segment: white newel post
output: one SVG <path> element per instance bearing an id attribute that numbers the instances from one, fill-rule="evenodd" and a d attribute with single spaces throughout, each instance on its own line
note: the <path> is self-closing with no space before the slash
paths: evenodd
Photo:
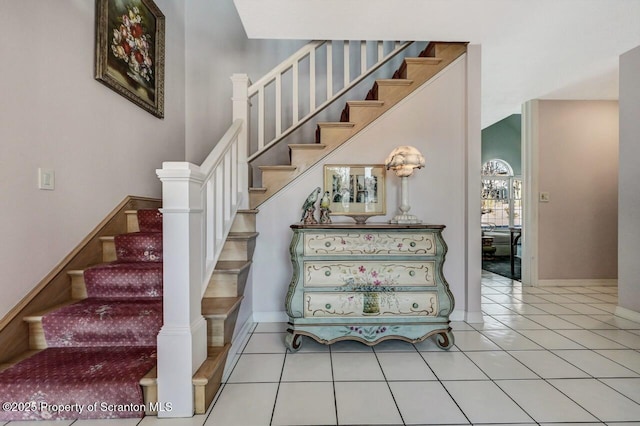
<path id="1" fill-rule="evenodd" d="M 247 209 L 249 206 L 249 195 L 248 191 L 249 185 L 249 170 L 247 161 L 248 151 L 250 106 L 248 92 L 250 81 L 246 74 L 233 74 L 231 78 L 233 86 L 232 103 L 233 110 L 232 115 L 233 121 L 240 120 L 244 123 L 238 136 L 238 156 L 239 190 L 241 194 L 239 209 Z"/>
<path id="2" fill-rule="evenodd" d="M 192 376 L 206 358 L 207 354 L 206 322 L 201 315 L 202 270 L 204 227 L 201 189 L 204 177 L 197 165 L 184 162 L 165 162 L 162 169 L 156 170 L 163 186 L 163 256 L 164 260 L 163 279 L 163 300 L 164 322 L 157 339 L 158 401 L 163 404 L 171 403 L 172 410 L 157 413 L 159 417 L 191 417 L 194 412 L 194 402 Z"/>

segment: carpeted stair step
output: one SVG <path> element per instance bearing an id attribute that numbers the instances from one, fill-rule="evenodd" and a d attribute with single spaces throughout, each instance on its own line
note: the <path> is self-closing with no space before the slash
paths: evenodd
<path id="1" fill-rule="evenodd" d="M 140 385 L 140 379 L 156 365 L 156 347 L 72 347 L 70 348 L 51 348 L 41 351 L 3 371 L 0 375 L 0 401 L 33 402 L 37 405 L 38 410 L 0 411 L 0 421 L 21 420 L 35 420 L 92 419 L 103 418 L 107 415 L 112 418 L 123 418 L 142 417 L 145 411 L 143 395 L 143 390 Z M 73 407 L 84 407 L 82 412 L 71 410 L 47 410 L 44 404 L 55 405 L 69 405 Z M 97 409 L 89 411 L 86 407 L 98 403 Z M 111 405 L 110 410 L 103 410 L 101 404 Z"/>
<path id="2" fill-rule="evenodd" d="M 84 346 L 88 347 L 109 346 L 155 346 L 158 333 L 162 324 L 162 300 L 158 298 L 134 299 L 94 299 L 90 298 L 71 304 L 41 315 L 35 315 L 25 318 L 34 334 L 33 342 L 36 346 L 30 349 L 43 349 L 49 347 L 61 347 Z M 44 336 L 44 340 L 34 337 L 41 334 Z"/>
<path id="3" fill-rule="evenodd" d="M 207 358 L 193 376 L 192 382 L 194 387 L 194 404 L 195 414 L 204 414 L 211 403 L 221 383 L 225 365 L 230 346 L 230 344 L 226 344 L 221 347 L 209 347 Z"/>
<path id="4" fill-rule="evenodd" d="M 86 297 L 95 298 L 139 298 L 162 297 L 163 262 L 115 262 L 106 264 L 102 264 L 86 269 L 81 276 L 76 278 L 77 282 L 72 284 L 72 288 L 79 288 L 84 284 Z"/>
<path id="5" fill-rule="evenodd" d="M 207 323 L 208 346 L 221 347 L 231 342 L 236 320 L 238 313 L 242 296 L 222 298 L 224 297 L 203 298 L 201 305 L 201 312 Z"/>
<path id="6" fill-rule="evenodd" d="M 162 233 L 154 232 L 136 232 L 111 236 L 105 236 L 99 238 L 102 243 L 103 261 L 106 263 L 115 261 L 126 262 L 162 262 Z"/>
<path id="7" fill-rule="evenodd" d="M 144 232 L 162 232 L 163 229 L 162 214 L 158 209 L 138 209 L 136 215 L 138 223 L 138 227 L 139 231 Z"/>
<path id="8" fill-rule="evenodd" d="M 121 262 L 162 262 L 162 233 L 156 232 L 137 232 L 118 235 L 114 236 L 114 241 L 117 260 Z"/>

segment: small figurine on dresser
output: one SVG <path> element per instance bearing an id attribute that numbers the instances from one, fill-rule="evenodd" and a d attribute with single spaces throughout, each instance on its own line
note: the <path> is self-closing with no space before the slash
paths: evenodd
<path id="1" fill-rule="evenodd" d="M 330 216 L 331 211 L 329 207 L 331 202 L 330 192 L 326 190 L 320 202 L 320 215 L 319 222 L 322 224 L 331 224 L 332 222 Z"/>
<path id="2" fill-rule="evenodd" d="M 309 194 L 302 207 L 302 213 L 301 220 L 305 225 L 314 224 L 318 223 L 315 217 L 315 205 L 318 199 L 319 193 L 321 192 L 321 188 L 317 187 L 313 192 Z"/>

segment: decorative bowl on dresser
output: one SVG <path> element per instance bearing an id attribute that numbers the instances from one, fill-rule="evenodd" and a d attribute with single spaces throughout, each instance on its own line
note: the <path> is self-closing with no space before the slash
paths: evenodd
<path id="1" fill-rule="evenodd" d="M 323 344 L 329 344 L 342 340 L 356 340 L 371 346 L 388 339 L 397 339 L 413 343 L 422 341 L 434 335 L 439 348 L 448 349 L 455 343 L 448 318 L 454 307 L 454 299 L 442 271 L 447 247 L 442 235 L 445 225 L 402 224 L 373 224 L 292 225 L 293 235 L 290 251 L 293 268 L 293 275 L 286 297 L 286 310 L 289 317 L 288 333 L 284 344 L 293 352 L 301 347 L 301 336 L 307 336 Z"/>

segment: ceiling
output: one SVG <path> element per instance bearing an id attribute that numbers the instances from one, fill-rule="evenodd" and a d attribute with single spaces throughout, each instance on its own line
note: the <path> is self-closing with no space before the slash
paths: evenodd
<path id="1" fill-rule="evenodd" d="M 620 54 L 640 45 L 640 0 L 233 0 L 249 38 L 283 39 L 420 40 L 465 41 L 482 46 L 482 128 L 486 127 L 511 114 L 520 112 L 522 103 L 532 99 L 618 99 L 618 59 Z"/>

